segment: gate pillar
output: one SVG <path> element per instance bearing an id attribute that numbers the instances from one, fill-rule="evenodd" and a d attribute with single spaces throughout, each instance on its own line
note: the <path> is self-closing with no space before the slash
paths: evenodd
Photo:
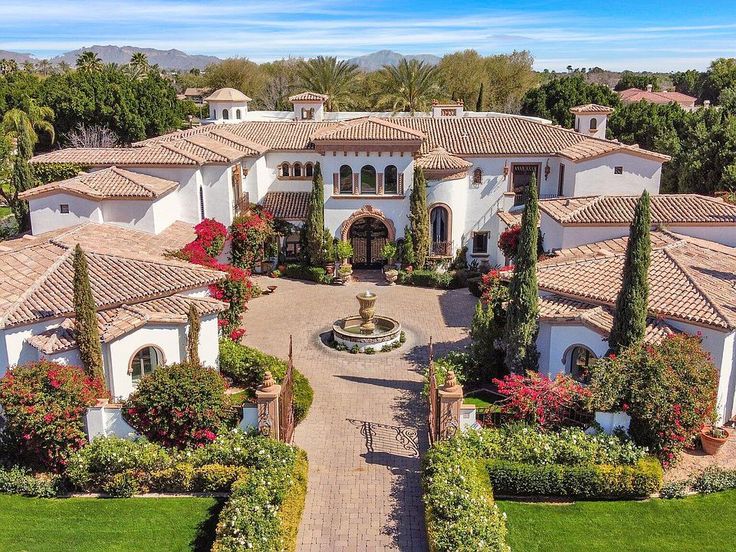
<path id="1" fill-rule="evenodd" d="M 453 371 L 448 371 L 444 385 L 438 389 L 439 403 L 439 426 L 438 431 L 440 439 L 446 439 L 454 435 L 458 430 L 460 426 L 460 412 L 464 397 L 463 388 L 458 382 L 456 377 Z"/>
<path id="2" fill-rule="evenodd" d="M 263 435 L 278 440 L 280 423 L 279 418 L 279 397 L 281 390 L 281 386 L 277 384 L 268 370 L 264 375 L 264 379 L 262 384 L 256 391 L 256 400 L 258 411 L 258 430 Z"/>

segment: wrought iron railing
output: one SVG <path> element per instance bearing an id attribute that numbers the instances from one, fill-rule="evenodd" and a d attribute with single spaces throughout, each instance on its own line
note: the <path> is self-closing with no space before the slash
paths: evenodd
<path id="1" fill-rule="evenodd" d="M 432 242 L 430 249 L 430 256 L 437 257 L 452 257 L 454 253 L 453 248 L 453 241 L 442 241 L 440 242 Z"/>

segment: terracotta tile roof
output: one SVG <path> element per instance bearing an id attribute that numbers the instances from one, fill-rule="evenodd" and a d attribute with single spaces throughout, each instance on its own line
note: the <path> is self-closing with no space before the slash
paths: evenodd
<path id="1" fill-rule="evenodd" d="M 294 95 L 293 95 L 288 98 L 290 102 L 323 102 L 328 100 L 330 96 L 326 95 L 308 91 Z"/>
<path id="2" fill-rule="evenodd" d="M 98 312 L 97 319 L 101 341 L 107 343 L 148 323 L 165 323 L 186 324 L 190 305 L 194 305 L 200 316 L 217 313 L 227 308 L 225 303 L 211 298 L 197 297 L 186 297 L 182 295 L 174 295 L 131 305 L 126 305 Z M 76 348 L 73 319 L 65 318 L 60 325 L 25 339 L 29 344 L 44 354 L 48 355 Z"/>
<path id="3" fill-rule="evenodd" d="M 205 99 L 207 101 L 222 101 L 245 102 L 252 101 L 249 97 L 240 91 L 233 88 L 222 88 L 217 90 Z"/>
<path id="4" fill-rule="evenodd" d="M 604 114 L 608 114 L 613 113 L 614 109 L 610 107 L 592 103 L 574 107 L 570 109 L 570 112 L 576 114 L 599 113 Z"/>
<path id="5" fill-rule="evenodd" d="M 522 224 L 521 222 L 523 211 L 519 211 L 514 213 L 511 213 L 507 211 L 497 211 L 497 215 L 506 226 L 509 227 Z"/>
<path id="6" fill-rule="evenodd" d="M 112 166 L 112 167 L 89 173 L 84 173 L 72 178 L 39 186 L 21 193 L 19 197 L 25 200 L 55 192 L 64 192 L 85 197 L 96 200 L 107 199 L 151 199 L 159 197 L 172 190 L 178 186 L 178 182 L 129 171 Z"/>
<path id="7" fill-rule="evenodd" d="M 662 104 L 667 104 L 673 102 L 688 106 L 693 106 L 697 98 L 677 92 L 671 91 L 650 92 L 636 88 L 631 88 L 618 92 L 621 100 L 626 103 L 634 103 L 642 100 L 653 103 Z"/>
<path id="8" fill-rule="evenodd" d="M 310 192 L 267 192 L 262 201 L 263 208 L 275 215 L 274 217 L 286 220 L 306 220 L 309 206 L 310 196 Z"/>
<path id="9" fill-rule="evenodd" d="M 665 317 L 729 330 L 736 328 L 736 249 L 706 241 L 662 231 L 652 233 L 652 259 L 649 274 L 649 309 L 652 316 Z M 556 256 L 540 262 L 538 266 L 539 289 L 576 299 L 610 306 L 614 305 L 620 287 L 627 237 L 558 252 Z"/>
<path id="10" fill-rule="evenodd" d="M 26 247 L 13 246 L 0 250 L 0 326 L 20 325 L 39 320 L 69 315 L 73 310 L 73 286 L 72 246 L 52 239 L 45 242 L 30 240 Z M 223 273 L 179 261 L 149 258 L 121 256 L 117 254 L 87 251 L 91 287 L 98 308 L 104 309 L 207 286 L 218 281 Z"/>
<path id="11" fill-rule="evenodd" d="M 415 166 L 419 167 L 427 171 L 462 171 L 471 167 L 472 163 L 465 160 L 460 157 L 450 154 L 445 148 L 438 147 L 420 158 L 415 162 Z"/>
<path id="12" fill-rule="evenodd" d="M 613 326 L 613 314 L 610 307 L 596 305 L 552 294 L 540 297 L 539 306 L 539 319 L 566 323 L 580 323 L 592 329 L 607 338 Z M 662 321 L 651 318 L 647 320 L 647 326 L 645 334 L 645 343 L 655 343 L 676 332 L 674 328 Z"/>
<path id="13" fill-rule="evenodd" d="M 633 219 L 634 209 L 639 196 L 589 196 L 585 197 L 545 199 L 540 201 L 540 210 L 562 225 L 577 225 L 630 224 Z M 651 196 L 652 223 L 657 224 L 736 224 L 736 206 L 725 202 L 721 199 L 695 194 L 665 194 Z"/>
<path id="14" fill-rule="evenodd" d="M 664 162 L 669 161 L 672 157 L 652 151 L 642 149 L 635 145 L 628 145 L 617 142 L 593 138 L 588 139 L 590 140 L 580 142 L 564 148 L 558 151 L 557 154 L 575 161 L 579 161 L 598 157 L 612 153 L 623 152 Z"/>
<path id="15" fill-rule="evenodd" d="M 35 156 L 31 160 L 31 164 L 56 163 L 72 163 L 90 167 L 118 165 L 126 167 L 162 165 L 167 166 L 199 166 L 205 161 L 195 156 L 162 145 L 156 147 L 142 148 L 129 147 L 111 148 L 66 148 Z"/>
<path id="16" fill-rule="evenodd" d="M 365 117 L 334 123 L 330 127 L 319 130 L 312 135 L 312 142 L 355 141 L 359 142 L 374 141 L 395 141 L 399 142 L 406 141 L 412 142 L 421 141 L 424 136 L 422 132 L 407 127 L 388 120 L 374 117 Z"/>

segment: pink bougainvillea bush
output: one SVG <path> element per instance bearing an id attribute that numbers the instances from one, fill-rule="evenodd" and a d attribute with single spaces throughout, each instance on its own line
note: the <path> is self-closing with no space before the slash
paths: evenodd
<path id="1" fill-rule="evenodd" d="M 268 239 L 274 235 L 273 215 L 265 209 L 254 209 L 236 217 L 231 226 L 232 241 L 231 246 L 232 265 L 253 270 L 256 263 L 263 260 L 265 245 Z"/>
<path id="2" fill-rule="evenodd" d="M 494 379 L 500 393 L 507 396 L 502 406 L 503 412 L 512 416 L 516 419 L 535 424 L 544 429 L 558 429 L 566 425 L 570 414 L 583 408 L 590 395 L 589 391 L 569 376 L 560 373 L 553 380 L 530 370 L 526 376 L 515 374 L 506 376 L 502 379 Z"/>
<path id="3" fill-rule="evenodd" d="M 205 219 L 195 226 L 196 242 L 200 245 L 209 257 L 217 257 L 222 251 L 226 240 L 228 236 L 228 232 L 226 226 L 219 222 L 213 219 Z"/>
<path id="4" fill-rule="evenodd" d="M 13 367 L 0 381 L 0 399 L 7 421 L 2 437 L 4 447 L 21 462 L 32 467 L 59 472 L 63 470 L 70 455 L 87 443 L 83 419 L 87 407 L 95 404 L 98 398 L 105 398 L 109 396 L 103 381 L 86 375 L 82 368 L 63 365 L 47 361 L 40 361 Z"/>
<path id="5" fill-rule="evenodd" d="M 183 363 L 160 367 L 154 372 L 141 380 L 136 390 L 129 398 L 123 408 L 123 416 L 129 424 L 151 441 L 170 447 L 182 449 L 191 446 L 201 446 L 215 439 L 218 431 L 231 417 L 231 412 L 227 404 L 225 394 L 225 382 L 221 375 L 215 371 L 197 364 Z"/>
<path id="6" fill-rule="evenodd" d="M 592 402 L 596 409 L 613 411 L 623 410 L 631 416 L 630 434 L 638 444 L 647 447 L 660 458 L 665 466 L 675 463 L 683 449 L 692 445 L 703 424 L 713 420 L 716 406 L 718 374 L 709 354 L 702 349 L 699 336 L 692 336 L 685 334 L 673 334 L 657 344 L 651 345 L 646 344 L 633 346 L 616 355 L 611 355 L 597 362 L 591 369 L 591 380 Z"/>
<path id="7" fill-rule="evenodd" d="M 501 233 L 498 243 L 499 248 L 503 253 L 506 258 L 514 258 L 517 253 L 521 228 L 519 224 L 511 226 Z"/>

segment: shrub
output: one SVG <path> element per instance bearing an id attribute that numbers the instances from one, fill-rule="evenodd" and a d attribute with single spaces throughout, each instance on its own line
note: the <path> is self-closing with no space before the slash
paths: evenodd
<path id="1" fill-rule="evenodd" d="M 312 281 L 318 283 L 326 283 L 326 270 L 322 267 L 314 267 L 298 264 L 288 264 L 283 275 L 284 277 Z"/>
<path id="2" fill-rule="evenodd" d="M 613 355 L 596 362 L 591 371 L 592 405 L 599 410 L 625 410 L 631 417 L 630 433 L 639 444 L 649 447 L 667 465 L 675 461 L 684 447 L 690 444 L 698 434 L 704 422 L 714 415 L 717 392 L 717 373 L 708 354 L 700 347 L 700 338 L 677 333 L 654 345 L 632 346 L 617 356 Z"/>
<path id="3" fill-rule="evenodd" d="M 694 491 L 701 493 L 708 493 L 719 492 L 736 488 L 736 470 L 728 470 L 715 466 L 710 466 L 692 479 L 691 486 Z"/>
<path id="4" fill-rule="evenodd" d="M 505 312 L 501 304 L 485 304 L 481 301 L 477 302 L 470 329 L 471 344 L 470 348 L 473 364 L 476 368 L 471 377 L 469 373 L 469 380 L 478 383 L 484 383 L 503 374 L 504 370 L 504 359 L 503 340 L 505 328 Z"/>
<path id="5" fill-rule="evenodd" d="M 51 498 L 56 496 L 58 491 L 59 481 L 58 477 L 54 476 L 36 475 L 31 474 L 28 470 L 17 466 L 6 469 L 0 468 L 0 493 L 18 494 L 31 497 Z"/>
<path id="6" fill-rule="evenodd" d="M 141 487 L 135 473 L 127 472 L 116 473 L 102 483 L 100 490 L 105 493 L 113 497 L 128 498 L 142 491 Z"/>
<path id="7" fill-rule="evenodd" d="M 498 243 L 498 246 L 506 258 L 512 259 L 516 256 L 518 248 L 520 234 L 521 232 L 521 226 L 517 224 L 509 227 L 501 233 Z"/>
<path id="8" fill-rule="evenodd" d="M 557 429 L 567 424 L 566 420 L 571 412 L 581 409 L 591 393 L 569 376 L 559 373 L 554 380 L 533 371 L 528 371 L 527 376 L 515 375 L 509 375 L 500 380 L 493 380 L 498 386 L 498 391 L 508 397 L 503 404 L 503 411 L 517 419 L 537 424 L 542 428 L 549 429 Z"/>
<path id="9" fill-rule="evenodd" d="M 400 284 L 422 287 L 441 289 L 449 289 L 453 278 L 451 272 L 439 272 L 435 270 L 425 269 L 418 269 L 408 272 L 400 272 L 399 280 Z"/>
<path id="10" fill-rule="evenodd" d="M 482 294 L 481 283 L 482 285 L 482 276 L 476 276 L 468 278 L 467 282 L 468 288 L 471 294 L 478 298 L 480 298 Z"/>
<path id="11" fill-rule="evenodd" d="M 265 372 L 269 370 L 277 382 L 282 382 L 287 368 L 287 363 L 275 357 L 264 353 L 256 349 L 221 339 L 220 346 L 220 368 L 222 373 L 231 378 L 237 385 L 250 389 L 254 389 L 262 383 Z M 306 377 L 295 369 L 293 373 L 294 389 L 295 419 L 297 423 L 305 418 L 313 399 L 313 391 Z"/>
<path id="12" fill-rule="evenodd" d="M 30 466 L 58 471 L 62 471 L 71 453 L 87 444 L 83 420 L 87 407 L 94 405 L 98 398 L 108 397 L 108 393 L 101 379 L 87 376 L 81 368 L 62 365 L 47 361 L 40 361 L 14 367 L 0 380 L 0 400 L 7 423 L 0 437 L 7 450 L 20 461 Z"/>
<path id="13" fill-rule="evenodd" d="M 151 472 L 149 478 L 150 489 L 155 491 L 164 492 L 189 492 L 195 490 L 194 479 L 195 481 L 195 469 L 192 464 L 184 462 L 179 462 L 172 466 Z"/>
<path id="14" fill-rule="evenodd" d="M 663 485 L 660 491 L 660 498 L 665 499 L 675 499 L 684 498 L 688 493 L 688 487 L 687 482 L 683 481 L 673 481 L 675 482 L 670 482 Z"/>
<path id="15" fill-rule="evenodd" d="M 125 403 L 123 410 L 124 417 L 132 427 L 152 441 L 171 447 L 183 448 L 193 445 L 202 445 L 215 439 L 217 430 L 229 418 L 230 414 L 225 396 L 225 383 L 219 373 L 200 365 L 182 363 L 161 367 L 141 380 L 136 390 Z"/>
<path id="16" fill-rule="evenodd" d="M 208 256 L 213 257 L 217 257 L 222 251 L 228 234 L 227 227 L 214 219 L 206 219 L 205 219 L 195 226 L 196 241 L 200 244 Z"/>
<path id="17" fill-rule="evenodd" d="M 234 266 L 251 270 L 255 268 L 256 263 L 261 261 L 264 257 L 265 242 L 273 235 L 273 217 L 269 212 L 264 210 L 254 209 L 235 218 L 230 229 L 232 237 L 231 248 L 231 261 Z"/>
<path id="18" fill-rule="evenodd" d="M 196 469 L 193 483 L 193 489 L 200 492 L 212 492 L 225 491 L 229 490 L 234 482 L 239 479 L 246 476 L 247 472 L 246 468 L 231 465 L 209 464 Z"/>
<path id="19" fill-rule="evenodd" d="M 494 490 L 498 494 L 524 496 L 564 496 L 578 498 L 628 498 L 645 497 L 659 490 L 662 480 L 662 467 L 656 458 L 649 457 L 640 460 L 634 465 L 615 466 L 602 464 L 576 465 L 572 466 L 555 464 L 541 465 L 518 463 L 501 460 L 491 460 L 486 464 Z"/>

